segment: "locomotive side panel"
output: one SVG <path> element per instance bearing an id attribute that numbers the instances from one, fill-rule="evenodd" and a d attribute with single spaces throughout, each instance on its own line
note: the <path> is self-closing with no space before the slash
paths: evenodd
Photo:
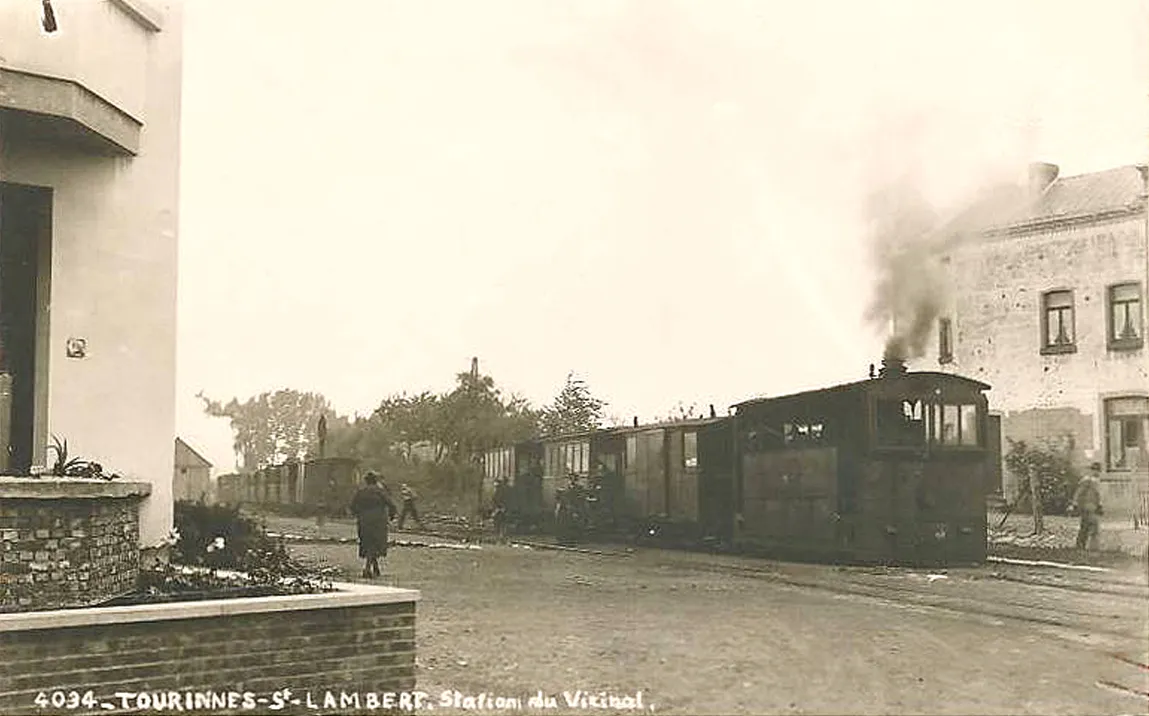
<path id="1" fill-rule="evenodd" d="M 855 534 L 854 547 L 858 556 L 876 560 L 933 565 L 983 561 L 986 553 L 986 519 L 982 489 L 980 456 L 962 456 L 955 459 L 914 460 L 909 458 L 873 460 L 867 464 L 859 513 L 850 520 Z"/>
<path id="2" fill-rule="evenodd" d="M 838 450 L 834 447 L 813 447 L 742 454 L 742 530 L 740 540 L 764 547 L 776 547 L 790 550 L 824 552 L 836 549 L 837 529 L 836 509 L 837 501 Z"/>

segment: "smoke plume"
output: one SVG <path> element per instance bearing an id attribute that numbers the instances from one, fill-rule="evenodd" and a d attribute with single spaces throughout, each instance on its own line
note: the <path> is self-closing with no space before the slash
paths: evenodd
<path id="1" fill-rule="evenodd" d="M 914 360 L 924 355 L 934 325 L 945 303 L 945 282 L 932 238 L 940 222 L 938 213 L 925 198 L 910 176 L 883 185 L 870 196 L 866 206 L 877 273 L 876 290 L 865 317 L 879 329 L 888 332 L 884 359 Z"/>

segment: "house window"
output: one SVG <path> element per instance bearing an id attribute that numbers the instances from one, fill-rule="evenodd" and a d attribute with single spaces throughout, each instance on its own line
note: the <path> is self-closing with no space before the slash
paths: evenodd
<path id="1" fill-rule="evenodd" d="M 1043 353 L 1066 353 L 1075 351 L 1074 318 L 1074 308 L 1072 291 L 1065 290 L 1049 291 L 1043 297 Z"/>
<path id="2" fill-rule="evenodd" d="M 1149 431 L 1149 398 L 1140 396 L 1117 398 L 1106 400 L 1105 405 L 1107 432 L 1107 462 L 1109 470 L 1135 470 L 1145 465 L 1146 451 L 1146 436 Z"/>
<path id="3" fill-rule="evenodd" d="M 629 435 L 626 439 L 626 446 L 624 462 L 625 466 L 629 469 L 635 466 L 637 457 L 637 435 Z"/>
<path id="4" fill-rule="evenodd" d="M 1140 348 L 1143 342 L 1141 288 L 1140 283 L 1127 283 L 1109 287 L 1109 348 L 1118 350 Z"/>
<path id="5" fill-rule="evenodd" d="M 697 439 L 697 432 L 693 431 L 683 432 L 683 465 L 687 468 L 693 468 L 698 466 Z"/>
<path id="6" fill-rule="evenodd" d="M 939 363 L 945 364 L 953 361 L 952 324 L 951 319 L 942 317 L 939 321 Z"/>

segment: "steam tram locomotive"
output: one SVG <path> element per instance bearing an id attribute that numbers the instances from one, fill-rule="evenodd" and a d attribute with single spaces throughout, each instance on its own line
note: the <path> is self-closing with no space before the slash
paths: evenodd
<path id="1" fill-rule="evenodd" d="M 731 416 L 656 425 L 628 426 L 542 440 L 487 454 L 489 467 L 494 454 L 506 470 L 494 470 L 509 479 L 518 510 L 545 516 L 553 510 L 555 490 L 570 476 L 602 476 L 602 494 L 620 523 L 641 529 L 653 522 L 691 530 L 695 537 L 717 539 L 739 550 L 807 560 L 896 564 L 943 565 L 985 561 L 987 533 L 985 499 L 1000 449 L 991 436 L 985 383 L 950 374 L 906 371 L 900 361 L 889 361 L 876 378 L 780 397 L 749 400 L 736 405 Z"/>

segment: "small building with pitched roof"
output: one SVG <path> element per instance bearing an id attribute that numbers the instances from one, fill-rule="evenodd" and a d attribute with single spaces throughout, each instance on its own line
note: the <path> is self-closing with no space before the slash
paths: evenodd
<path id="1" fill-rule="evenodd" d="M 212 463 L 201 455 L 181 438 L 176 436 L 175 445 L 173 487 L 173 496 L 175 500 L 211 502 L 213 497 L 211 475 Z"/>

